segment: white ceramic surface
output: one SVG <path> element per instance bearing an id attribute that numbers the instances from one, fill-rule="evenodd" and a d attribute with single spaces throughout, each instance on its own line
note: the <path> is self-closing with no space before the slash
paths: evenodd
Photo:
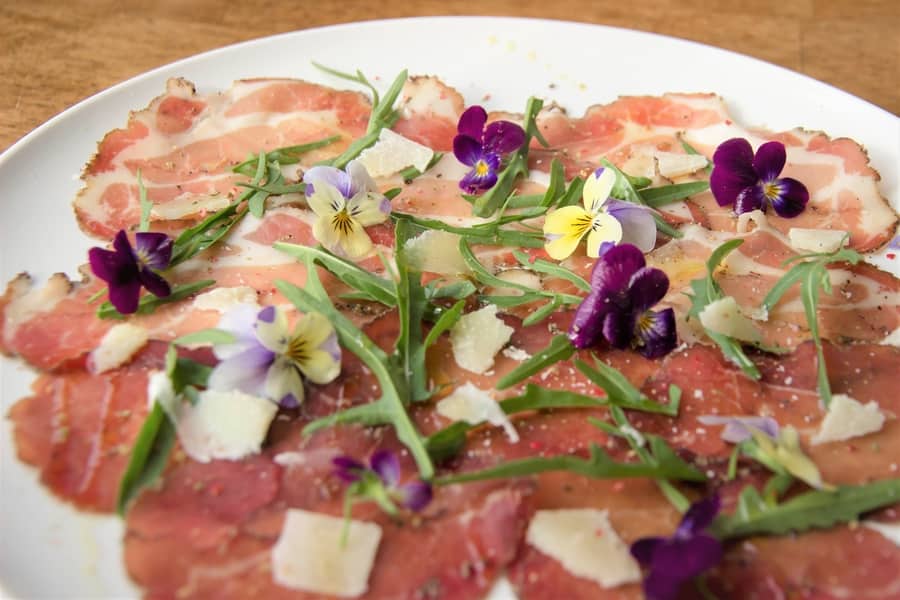
<path id="1" fill-rule="evenodd" d="M 79 173 L 105 132 L 125 124 L 129 110 L 141 108 L 164 90 L 167 77 L 181 76 L 193 81 L 201 93 L 227 88 L 232 80 L 247 77 L 276 76 L 305 78 L 342 88 L 348 84 L 315 70 L 312 60 L 343 70 L 360 69 L 385 85 L 402 67 L 412 74 L 436 74 L 461 91 L 470 103 L 482 103 L 490 108 L 520 112 L 529 94 L 555 100 L 575 115 L 591 104 L 609 102 L 619 95 L 711 91 L 722 95 L 740 123 L 778 130 L 799 126 L 854 138 L 865 145 L 876 168 L 882 172 L 882 192 L 896 203 L 900 195 L 900 118 L 826 84 L 755 59 L 685 41 L 644 33 L 584 24 L 509 18 L 442 17 L 357 23 L 291 33 L 219 49 L 154 70 L 95 95 L 47 122 L 0 156 L 0 278 L 3 284 L 24 269 L 41 278 L 59 270 L 74 275 L 92 243 L 79 232 L 69 205 L 79 188 Z M 138 594 L 123 572 L 120 547 L 121 525 L 118 519 L 89 517 L 54 500 L 37 482 L 35 472 L 14 460 L 8 420 L 0 424 L 0 596 L 28 598 L 134 597 Z M 34 373 L 4 358 L 0 364 L 0 410 L 4 415 L 16 400 L 26 394 Z M 506 589 L 493 597 L 511 597 Z"/>

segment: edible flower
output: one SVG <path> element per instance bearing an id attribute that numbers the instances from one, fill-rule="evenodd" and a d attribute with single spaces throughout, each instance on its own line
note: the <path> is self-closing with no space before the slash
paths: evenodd
<path id="1" fill-rule="evenodd" d="M 303 176 L 308 204 L 318 217 L 313 227 L 313 235 L 317 241 L 334 253 L 351 258 L 361 257 L 371 250 L 372 242 L 364 227 L 386 222 L 391 212 L 390 200 L 380 193 L 376 185 L 362 164 L 356 161 L 349 161 L 345 171 L 333 167 L 319 166 L 310 168 Z"/>
<path id="2" fill-rule="evenodd" d="M 164 233 L 138 232 L 135 236 L 135 247 L 132 246 L 125 231 L 121 230 L 115 235 L 112 251 L 97 247 L 89 249 L 89 264 L 94 275 L 108 284 L 110 302 L 120 314 L 130 314 L 137 311 L 141 287 L 158 297 L 168 297 L 171 293 L 170 285 L 158 272 L 169 268 L 172 252 L 173 240 Z"/>
<path id="3" fill-rule="evenodd" d="M 632 556 L 645 568 L 649 568 L 649 572 L 643 583 L 643 589 L 647 600 L 669 600 L 677 597 L 682 584 L 716 565 L 722 558 L 723 550 L 721 541 L 705 531 L 712 523 L 720 509 L 720 499 L 716 494 L 692 504 L 684 515 L 674 534 L 669 538 L 657 537 L 642 538 L 633 543 L 630 548 Z"/>
<path id="4" fill-rule="evenodd" d="M 336 457 L 332 460 L 335 475 L 346 483 L 350 484 L 347 493 L 351 502 L 355 499 L 367 498 L 375 502 L 387 513 L 393 515 L 397 513 L 397 504 L 414 511 L 421 511 L 432 499 L 432 487 L 426 482 L 417 479 L 400 485 L 400 465 L 396 454 L 388 450 L 378 450 L 370 458 L 368 467 L 352 457 L 344 455 Z"/>
<path id="5" fill-rule="evenodd" d="M 209 388 L 220 390 L 240 390 L 249 394 L 268 398 L 285 408 L 295 408 L 304 401 L 303 377 L 316 384 L 327 384 L 338 376 L 341 366 L 341 353 L 333 326 L 324 315 L 312 312 L 300 316 L 293 330 L 289 330 L 286 313 L 280 308 L 269 306 L 257 311 L 254 306 L 241 305 L 225 313 L 219 323 L 219 328 L 233 335 L 234 342 L 215 345 L 213 350 L 220 363 L 214 367 L 209 379 Z"/>
<path id="6" fill-rule="evenodd" d="M 754 155 L 750 142 L 742 138 L 733 138 L 719 145 L 713 156 L 714 167 L 710 179 L 710 188 L 719 206 L 733 205 L 735 213 L 741 214 L 756 210 L 765 211 L 770 203 L 779 216 L 788 218 L 797 216 L 803 211 L 809 199 L 809 194 L 805 185 L 793 178 L 778 178 L 786 163 L 786 149 L 781 142 L 773 141 L 762 144 Z"/>
<path id="7" fill-rule="evenodd" d="M 463 164 L 472 168 L 459 183 L 460 188 L 470 194 L 489 189 L 495 185 L 503 156 L 519 149 L 525 141 L 525 131 L 517 124 L 504 120 L 494 121 L 485 127 L 487 120 L 487 113 L 483 107 L 475 105 L 467 109 L 461 116 L 458 123 L 458 133 L 453 142 L 454 156 Z"/>
<path id="8" fill-rule="evenodd" d="M 652 251 L 656 241 L 656 226 L 651 212 L 645 207 L 611 198 L 610 194 L 616 181 L 615 171 L 600 167 L 586 179 L 583 191 L 583 206 L 568 206 L 558 209 L 547 215 L 543 229 L 546 240 L 545 249 L 550 256 L 557 260 L 563 260 L 573 253 L 582 239 L 587 234 L 587 256 L 598 257 L 608 246 L 621 242 L 633 244 L 643 252 Z"/>
<path id="9" fill-rule="evenodd" d="M 763 433 L 773 440 L 778 439 L 779 429 L 778 423 L 772 417 L 702 415 L 697 420 L 703 425 L 725 425 L 720 436 L 724 441 L 736 444 L 751 439 L 755 430 Z"/>
<path id="10" fill-rule="evenodd" d="M 599 257 L 594 266 L 591 276 L 591 291 L 578 307 L 568 334 L 569 339 L 576 348 L 586 348 L 596 344 L 602 336 L 615 348 L 624 349 L 634 346 L 644 357 L 655 358 L 668 354 L 676 346 L 676 332 L 674 311 L 671 307 L 657 312 L 649 309 L 664 297 L 669 288 L 669 280 L 665 273 L 659 269 L 646 267 L 644 256 L 640 249 L 630 244 L 615 245 Z"/>

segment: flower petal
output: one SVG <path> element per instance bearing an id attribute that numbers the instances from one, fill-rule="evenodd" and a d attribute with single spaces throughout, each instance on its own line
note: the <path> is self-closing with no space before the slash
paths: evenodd
<path id="1" fill-rule="evenodd" d="M 308 185 L 312 185 L 313 190 L 311 193 L 307 187 L 307 197 L 319 191 L 320 184 L 326 184 L 332 187 L 345 198 L 349 198 L 352 194 L 352 181 L 350 175 L 339 169 L 334 167 L 322 166 L 313 166 L 304 173 L 303 182 Z"/>
<path id="2" fill-rule="evenodd" d="M 776 179 L 783 169 L 786 161 L 786 152 L 785 147 L 781 142 L 775 141 L 770 141 L 759 146 L 752 162 L 753 167 L 760 180 L 764 182 L 770 182 Z"/>
<path id="3" fill-rule="evenodd" d="M 483 137 L 485 150 L 489 152 L 504 155 L 519 149 L 523 144 L 525 140 L 525 132 L 522 127 L 515 123 L 509 121 L 501 120 L 490 123 L 486 128 Z"/>
<path id="4" fill-rule="evenodd" d="M 610 310 L 605 316 L 603 322 L 603 336 L 612 347 L 619 349 L 628 349 L 632 344 L 634 338 L 635 324 L 635 318 L 631 312 Z"/>
<path id="5" fill-rule="evenodd" d="M 582 198 L 585 209 L 593 213 L 599 210 L 600 208 L 608 199 L 616 181 L 616 176 L 613 170 L 600 167 L 586 179 L 584 186 Z"/>
<path id="6" fill-rule="evenodd" d="M 460 163 L 469 166 L 474 166 L 482 157 L 484 153 L 481 142 L 476 138 L 465 135 L 456 135 L 453 141 L 453 149 L 454 155 Z"/>
<path id="7" fill-rule="evenodd" d="M 685 580 L 680 577 L 669 576 L 652 570 L 645 579 L 643 583 L 643 588 L 646 600 L 675 600 L 678 596 L 681 587 Z"/>
<path id="8" fill-rule="evenodd" d="M 170 263 L 173 247 L 173 242 L 172 238 L 165 234 L 156 232 L 139 232 L 135 234 L 135 251 L 140 263 L 154 270 L 162 270 L 168 268 Z"/>
<path id="9" fill-rule="evenodd" d="M 484 126 L 487 120 L 487 113 L 484 108 L 478 105 L 473 105 L 464 111 L 458 122 L 458 134 L 469 136 L 480 142 L 483 137 Z"/>
<path id="10" fill-rule="evenodd" d="M 352 483 L 361 479 L 361 473 L 366 470 L 364 465 L 350 456 L 340 455 L 332 459 L 332 463 L 335 468 L 333 473 L 342 480 L 347 483 Z"/>
<path id="11" fill-rule="evenodd" d="M 775 211 L 779 216 L 787 218 L 793 218 L 800 214 L 805 208 L 809 199 L 809 194 L 807 189 L 804 184 L 792 178 L 782 178 L 777 181 L 777 185 L 779 189 L 777 196 L 771 200 L 772 205 Z"/>
<path id="12" fill-rule="evenodd" d="M 208 388 L 223 391 L 231 391 L 237 389 L 249 394 L 259 396 L 265 395 L 265 382 L 268 370 L 275 357 L 273 353 L 259 345 L 255 345 L 218 363 L 213 369 L 208 380 Z"/>
<path id="13" fill-rule="evenodd" d="M 399 482 L 400 476 L 400 465 L 396 454 L 389 450 L 382 449 L 377 451 L 371 456 L 369 461 L 371 469 L 377 474 L 383 483 L 389 487 L 393 487 Z"/>
<path id="14" fill-rule="evenodd" d="M 314 222 L 312 230 L 313 236 L 322 246 L 339 255 L 346 256 L 346 252 L 342 248 L 342 239 L 338 232 L 332 227 L 331 223 L 333 216 L 322 216 Z"/>
<path id="15" fill-rule="evenodd" d="M 615 218 L 620 222 L 622 230 L 622 237 L 619 243 L 626 244 L 633 244 L 646 254 L 655 248 L 657 237 L 657 230 L 652 210 L 648 208 L 610 198 L 604 208 L 606 212 Z"/>
<path id="16" fill-rule="evenodd" d="M 357 221 L 361 226 L 365 227 L 385 222 L 389 218 L 391 206 L 390 201 L 383 195 L 376 193 L 359 193 L 350 199 L 347 203 L 347 209 L 351 217 Z"/>
<path id="17" fill-rule="evenodd" d="M 718 539 L 706 534 L 699 534 L 686 540 L 672 540 L 662 545 L 654 552 L 653 561 L 651 568 L 652 572 L 668 577 L 686 580 L 695 577 L 718 563 L 722 556 L 722 544 Z"/>
<path id="18" fill-rule="evenodd" d="M 287 316 L 283 310 L 274 306 L 268 306 L 259 311 L 255 324 L 255 331 L 258 339 L 262 346 L 275 353 L 282 354 L 287 350 L 290 339 L 290 334 Z"/>
<path id="19" fill-rule="evenodd" d="M 669 280 L 665 272 L 657 268 L 645 267 L 636 272 L 632 277 L 629 283 L 629 296 L 634 312 L 639 314 L 643 313 L 651 308 L 664 298 L 669 288 Z"/>
<path id="20" fill-rule="evenodd" d="M 431 485 L 424 481 L 416 480 L 405 484 L 399 487 L 397 491 L 399 492 L 401 505 L 413 511 L 420 511 L 431 501 L 433 494 Z"/>
<path id="21" fill-rule="evenodd" d="M 119 313 L 124 314 L 131 314 L 136 312 L 139 302 L 141 283 L 137 278 L 133 280 L 119 282 L 114 284 L 111 282 L 109 286 L 109 300 Z"/>
<path id="22" fill-rule="evenodd" d="M 301 405 L 304 399 L 304 387 L 299 371 L 287 357 L 278 356 L 269 368 L 265 380 L 265 395 L 280 405 L 287 407 L 295 407 Z"/>
<path id="23" fill-rule="evenodd" d="M 752 429 L 759 430 L 774 440 L 778 435 L 779 427 L 777 422 L 770 417 L 703 415 L 697 418 L 702 425 L 725 425 L 720 435 L 724 441 L 735 444 L 748 440 L 752 437 Z"/>
<path id="24" fill-rule="evenodd" d="M 323 385 L 335 380 L 340 373 L 341 369 L 341 362 L 335 359 L 332 354 L 324 350 L 312 350 L 307 359 L 297 364 L 304 376 L 312 382 L 318 384 Z"/>
<path id="25" fill-rule="evenodd" d="M 348 198 L 362 193 L 376 192 L 378 189 L 377 185 L 368 172 L 365 166 L 357 160 L 351 160 L 346 167 L 346 171 L 351 181 L 350 192 L 347 196 Z"/>
<path id="26" fill-rule="evenodd" d="M 693 503 L 683 517 L 677 531 L 676 536 L 685 535 L 694 535 L 704 530 L 711 525 L 718 513 L 721 507 L 721 502 L 720 498 L 717 494 L 713 494 Z"/>
<path id="27" fill-rule="evenodd" d="M 752 146 L 745 138 L 733 138 L 719 145 L 713 156 L 714 167 L 710 179 L 710 188 L 717 202 L 721 206 L 733 205 L 739 193 L 745 188 L 757 184 L 758 178 L 752 166 L 753 156 Z"/>
<path id="28" fill-rule="evenodd" d="M 568 338 L 576 348 L 583 349 L 593 346 L 599 339 L 602 333 L 603 321 L 611 306 L 608 301 L 608 296 L 599 293 L 593 292 L 587 295 L 578 307 L 568 332 Z"/>
<path id="29" fill-rule="evenodd" d="M 591 230 L 588 234 L 587 239 L 587 256 L 596 258 L 600 256 L 600 248 L 603 243 L 618 243 L 622 237 L 622 227 L 618 220 L 612 216 L 602 212 L 593 216 Z"/>
<path id="30" fill-rule="evenodd" d="M 737 195 L 734 205 L 734 212 L 739 215 L 756 210 L 761 210 L 765 212 L 767 205 L 766 197 L 760 185 L 754 185 L 745 188 Z"/>
<path id="31" fill-rule="evenodd" d="M 111 284 L 132 279 L 136 279 L 137 274 L 137 270 L 130 253 L 127 255 L 117 252 L 104 249 L 98 247 L 90 248 L 88 255 L 90 266 L 92 271 L 98 278 Z"/>
<path id="32" fill-rule="evenodd" d="M 596 262 L 591 275 L 591 286 L 593 290 L 602 290 L 608 294 L 625 290 L 634 274 L 640 269 L 645 267 L 646 263 L 643 253 L 635 246 L 628 244 L 619 244 L 609 250 Z"/>
<path id="33" fill-rule="evenodd" d="M 665 356 L 674 349 L 677 344 L 677 337 L 674 311 L 671 307 L 660 311 L 646 311 L 637 321 L 637 330 L 634 335 L 637 342 L 637 350 L 645 357 L 650 359 Z"/>
<path id="34" fill-rule="evenodd" d="M 483 161 L 489 166 L 480 174 L 477 163 L 475 168 L 467 173 L 460 181 L 459 187 L 468 193 L 473 194 L 480 190 L 485 190 L 489 189 L 495 185 L 497 180 L 497 172 L 495 168 L 490 167 L 488 161 Z"/>
<path id="35" fill-rule="evenodd" d="M 315 191 L 307 197 L 307 202 L 309 206 L 315 214 L 322 218 L 328 219 L 345 207 L 346 203 L 346 199 L 337 188 L 327 182 L 322 182 L 315 187 Z"/>
<path id="36" fill-rule="evenodd" d="M 161 298 L 168 297 L 171 293 L 171 288 L 168 282 L 159 274 L 148 268 L 141 268 L 138 272 L 138 278 L 141 285 L 154 295 Z"/>
<path id="37" fill-rule="evenodd" d="M 247 304 L 240 304 L 228 310 L 219 320 L 218 328 L 231 333 L 235 338 L 235 343 L 214 345 L 213 351 L 218 360 L 225 360 L 248 349 L 252 346 L 261 346 L 256 336 L 255 326 L 257 318 L 258 310 L 255 306 Z"/>
<path id="38" fill-rule="evenodd" d="M 666 541 L 663 537 L 649 537 L 647 538 L 642 538 L 634 542 L 630 547 L 630 553 L 641 565 L 646 567 L 650 565 L 652 561 L 653 554 L 660 545 Z"/>
<path id="39" fill-rule="evenodd" d="M 369 253 L 373 246 L 371 239 L 363 227 L 357 222 L 353 221 L 350 230 L 347 234 L 341 236 L 340 245 L 347 257 L 352 258 L 356 258 L 361 257 Z"/>

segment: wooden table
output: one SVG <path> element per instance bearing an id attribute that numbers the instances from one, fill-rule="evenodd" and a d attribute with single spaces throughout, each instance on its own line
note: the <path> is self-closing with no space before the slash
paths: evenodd
<path id="1" fill-rule="evenodd" d="M 120 81 L 169 62 L 224 45 L 286 31 L 368 19 L 431 15 L 508 15 L 582 21 L 637 29 L 690 39 L 751 55 L 815 77 L 863 98 L 895 114 L 900 114 L 900 0 L 525 0 L 432 0 L 372 2 L 368 0 L 243 0 L 232 2 L 217 0 L 8 0 L 0 8 L 0 71 L 4 79 L 0 91 L 0 151 L 4 149 L 44 121 L 82 99 Z"/>

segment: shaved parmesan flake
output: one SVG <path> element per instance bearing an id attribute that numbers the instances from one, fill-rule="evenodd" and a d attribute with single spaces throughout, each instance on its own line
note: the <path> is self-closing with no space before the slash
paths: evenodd
<path id="1" fill-rule="evenodd" d="M 863 404 L 847 395 L 843 394 L 834 394 L 832 398 L 828 411 L 820 426 L 819 430 L 811 440 L 814 445 L 830 442 L 845 440 L 865 435 L 880 430 L 884 424 L 885 418 L 877 403 L 873 401 Z"/>
<path id="2" fill-rule="evenodd" d="M 760 335 L 750 318 L 744 315 L 735 299 L 729 295 L 708 304 L 699 314 L 699 320 L 705 328 L 715 333 L 728 336 L 741 341 L 756 341 L 760 339 Z"/>
<path id="3" fill-rule="evenodd" d="M 862 521 L 861 524 L 880 533 L 883 537 L 892 542 L 897 546 L 900 547 L 900 523 L 886 523 L 875 521 Z"/>
<path id="4" fill-rule="evenodd" d="M 185 401 L 175 409 L 176 430 L 181 444 L 187 454 L 193 459 L 204 463 L 214 459 L 236 460 L 258 452 L 278 409 L 276 404 L 266 399 L 250 395 L 237 390 L 227 391 L 206 390 L 199 393 L 196 405 Z"/>
<path id="5" fill-rule="evenodd" d="M 840 248 L 848 238 L 847 231 L 835 230 L 795 228 L 790 228 L 788 232 L 789 243 L 796 250 L 800 252 L 813 252 L 817 253 L 830 252 L 834 252 Z"/>
<path id="6" fill-rule="evenodd" d="M 377 143 L 360 154 L 358 161 L 363 164 L 371 177 L 384 177 L 398 173 L 406 167 L 413 166 L 420 172 L 425 171 L 434 154 L 432 149 L 404 137 L 385 127 L 381 132 Z"/>
<path id="7" fill-rule="evenodd" d="M 487 422 L 495 426 L 502 427 L 510 441 L 514 444 L 520 440 L 517 432 L 496 400 L 492 398 L 490 394 L 468 382 L 458 387 L 447 397 L 438 402 L 436 407 L 438 414 L 454 421 L 462 421 L 474 425 Z"/>
<path id="8" fill-rule="evenodd" d="M 439 230 L 427 230 L 408 242 L 405 248 L 410 265 L 415 270 L 446 275 L 456 275 L 468 273 L 469 269 L 464 260 L 459 250 L 459 235 Z"/>
<path id="9" fill-rule="evenodd" d="M 90 361 L 93 373 L 102 373 L 127 363 L 135 353 L 145 346 L 148 341 L 148 333 L 146 329 L 129 323 L 122 323 L 114 326 L 105 334 L 100 343 L 90 354 Z"/>
<path id="10" fill-rule="evenodd" d="M 356 597 L 366 592 L 369 578 L 382 533 L 381 527 L 377 524 L 350 519 L 347 525 L 347 537 L 343 543 L 341 537 L 345 522 L 340 518 L 298 509 L 288 509 L 280 536 L 271 551 L 273 579 L 276 583 L 287 588 L 342 597 Z"/>
<path id="11" fill-rule="evenodd" d="M 657 162 L 659 173 L 664 177 L 670 178 L 682 176 L 694 173 L 699 170 L 704 168 L 708 165 L 708 161 L 704 156 L 697 154 L 685 154 L 662 152 L 656 152 L 655 155 Z"/>
<path id="12" fill-rule="evenodd" d="M 475 373 L 485 373 L 494 363 L 494 357 L 497 353 L 510 339 L 514 330 L 497 317 L 497 305 L 488 305 L 476 311 L 463 315 L 450 331 L 450 340 L 455 361 L 460 367 Z"/>
<path id="13" fill-rule="evenodd" d="M 193 302 L 193 307 L 198 310 L 212 310 L 223 313 L 238 305 L 247 304 L 257 305 L 257 294 L 255 290 L 248 286 L 237 286 L 217 288 L 212 290 L 198 295 Z"/>
<path id="14" fill-rule="evenodd" d="M 149 374 L 147 388 L 148 410 L 152 410 L 154 403 L 159 403 L 171 420 L 175 420 L 175 403 L 176 399 L 174 390 L 170 379 L 164 371 L 154 371 Z"/>
<path id="15" fill-rule="evenodd" d="M 630 553 L 628 547 L 620 538 L 609 522 L 608 511 L 592 509 L 563 509 L 559 510 L 540 510 L 535 513 L 527 532 L 527 542 L 543 553 L 558 561 L 564 569 L 576 576 L 595 581 L 605 589 L 628 583 L 639 581 L 641 576 L 640 568 Z"/>
<path id="16" fill-rule="evenodd" d="M 542 290 L 542 279 L 535 273 L 525 269 L 512 268 L 501 271 L 497 274 L 497 278 L 514 284 L 523 285 L 535 290 Z M 519 296 L 524 295 L 524 291 L 515 287 L 491 286 L 486 291 L 487 294 L 494 295 L 504 295 Z"/>

